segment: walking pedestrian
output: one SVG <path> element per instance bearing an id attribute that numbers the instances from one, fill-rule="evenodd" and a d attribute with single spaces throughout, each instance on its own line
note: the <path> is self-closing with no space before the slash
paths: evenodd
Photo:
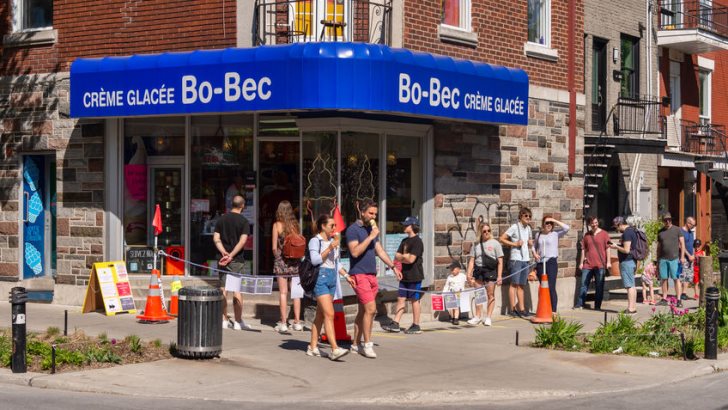
<path id="1" fill-rule="evenodd" d="M 530 316 L 530 313 L 525 310 L 525 299 L 524 286 L 527 285 L 531 255 L 533 249 L 532 230 L 530 224 L 532 216 L 531 209 L 524 207 L 519 211 L 518 222 L 510 226 L 507 231 L 502 234 L 500 238 L 501 244 L 511 247 L 510 256 L 510 285 L 509 289 L 510 315 L 518 317 Z"/>
<path id="2" fill-rule="evenodd" d="M 346 233 L 347 245 L 351 258 L 351 267 L 349 273 L 354 279 L 354 290 L 358 298 L 359 308 L 355 321 L 355 336 L 352 351 L 368 358 L 377 358 L 371 338 L 373 320 L 376 313 L 375 299 L 378 291 L 376 256 L 390 269 L 394 270 L 399 277 L 400 273 L 395 268 L 393 263 L 379 242 L 379 229 L 376 223 L 378 208 L 377 203 L 371 200 L 365 200 L 361 206 L 360 211 L 361 218 L 348 227 Z"/>
<path id="3" fill-rule="evenodd" d="M 349 351 L 338 346 L 335 332 L 334 321 L 335 314 L 333 300 L 336 290 L 339 275 L 344 276 L 354 287 L 354 281 L 339 264 L 340 254 L 340 236 L 336 231 L 336 225 L 334 219 L 328 215 L 324 214 L 319 217 L 316 223 L 318 234 L 309 241 L 308 250 L 312 264 L 320 267 L 318 277 L 312 293 L 317 302 L 316 313 L 311 332 L 311 339 L 306 354 L 310 356 L 322 356 L 318 347 L 318 341 L 323 325 L 331 348 L 330 360 L 337 360 L 349 353 Z"/>
<path id="4" fill-rule="evenodd" d="M 661 281 L 662 299 L 657 304 L 661 306 L 667 305 L 666 299 L 669 287 L 669 280 L 672 279 L 675 287 L 677 302 L 677 307 L 682 307 L 682 302 L 679 297 L 682 293 L 682 285 L 679 279 L 678 272 L 678 263 L 682 264 L 685 260 L 685 239 L 682 230 L 672 224 L 671 214 L 667 212 L 662 216 L 663 224 L 663 228 L 659 231 L 657 241 L 657 249 L 659 272 Z"/>
<path id="5" fill-rule="evenodd" d="M 218 218 L 213 236 L 213 242 L 219 254 L 219 261 L 218 266 L 230 272 L 239 274 L 243 272 L 244 264 L 243 249 L 248 237 L 249 229 L 249 221 L 241 214 L 244 208 L 245 200 L 241 195 L 233 195 L 231 205 L 231 211 Z M 252 328 L 242 320 L 243 302 L 240 290 L 233 292 L 233 298 L 234 322 L 230 323 L 230 319 L 227 313 L 227 291 L 225 287 L 228 275 L 227 273 L 219 272 L 220 285 L 225 301 L 223 305 L 223 328 L 231 327 L 236 330 Z"/>
<path id="6" fill-rule="evenodd" d="M 636 262 L 630 252 L 632 244 L 638 240 L 637 235 L 635 231 L 633 219 L 631 217 L 626 219 L 621 216 L 613 218 L 613 224 L 617 231 L 622 233 L 620 246 L 612 243 L 610 246 L 618 251 L 620 273 L 624 288 L 627 289 L 628 301 L 628 306 L 624 313 L 629 314 L 636 314 L 636 302 L 637 294 L 635 284 L 635 278 Z"/>
<path id="7" fill-rule="evenodd" d="M 400 320 L 404 312 L 407 299 L 411 302 L 413 314 L 413 323 L 404 333 L 409 334 L 421 334 L 420 319 L 421 307 L 420 300 L 422 296 L 421 285 L 424 279 L 423 260 L 424 245 L 422 240 L 418 235 L 420 231 L 419 221 L 417 217 L 411 216 L 406 218 L 402 224 L 407 237 L 402 240 L 395 255 L 395 259 L 402 264 L 401 273 L 397 275 L 400 281 L 399 286 L 395 318 L 390 324 L 382 326 L 384 330 L 395 333 L 400 331 Z"/>
<path id="8" fill-rule="evenodd" d="M 558 243 L 559 239 L 566 235 L 570 229 L 569 225 L 562 222 L 551 217 L 544 217 L 542 220 L 542 228 L 541 232 L 537 234 L 535 242 L 535 258 L 537 262 L 537 275 L 540 280 L 545 265 L 549 288 L 552 310 L 553 314 L 557 311 L 558 299 L 556 288 L 556 281 L 558 273 Z M 554 225 L 559 225 L 560 231 L 554 231 Z"/>
<path id="9" fill-rule="evenodd" d="M 501 244 L 495 239 L 490 224 L 485 222 L 481 222 L 479 227 L 480 237 L 479 241 L 472 246 L 468 261 L 467 274 L 468 281 L 473 285 L 477 287 L 485 287 L 487 294 L 487 311 L 485 319 L 482 319 L 482 305 L 477 304 L 475 308 L 476 309 L 475 316 L 468 321 L 468 324 L 476 325 L 483 321 L 485 326 L 492 326 L 492 314 L 495 304 L 495 287 L 502 284 L 503 260 L 504 253 Z"/>
<path id="10" fill-rule="evenodd" d="M 694 229 L 696 225 L 694 217 L 688 216 L 685 220 L 684 225 L 680 228 L 683 234 L 685 249 L 685 262 L 678 265 L 678 276 L 681 280 L 682 292 L 680 295 L 680 300 L 685 300 L 690 299 L 687 294 L 688 286 L 692 284 L 694 272 L 693 267 L 695 260 L 695 250 L 694 246 L 695 236 Z"/>
<path id="11" fill-rule="evenodd" d="M 272 247 L 274 258 L 274 265 L 273 269 L 274 275 L 278 276 L 277 281 L 279 289 L 280 321 L 275 325 L 275 330 L 282 333 L 288 331 L 288 311 L 287 313 L 289 285 L 292 276 L 297 276 L 300 263 L 300 259 L 293 258 L 289 258 L 284 255 L 284 244 L 287 236 L 300 236 L 300 228 L 292 206 L 289 201 L 285 200 L 279 203 L 277 209 L 275 217 L 276 220 L 272 227 Z M 303 331 L 303 326 L 300 321 L 301 305 L 301 300 L 294 297 L 293 302 L 294 322 L 292 326 L 293 330 L 298 331 Z"/>
<path id="12" fill-rule="evenodd" d="M 610 244 L 610 238 L 608 233 L 604 230 L 600 228 L 598 218 L 594 216 L 590 216 L 585 220 L 588 230 L 584 235 L 582 242 L 582 250 L 579 264 L 579 268 L 581 272 L 581 288 L 574 309 L 582 309 L 585 305 L 585 301 L 590 283 L 593 277 L 595 285 L 595 309 L 600 311 L 604 293 L 605 271 L 608 266 L 607 257 Z"/>

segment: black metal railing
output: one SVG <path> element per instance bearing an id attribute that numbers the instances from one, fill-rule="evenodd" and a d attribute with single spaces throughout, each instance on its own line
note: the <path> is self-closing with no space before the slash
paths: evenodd
<path id="1" fill-rule="evenodd" d="M 721 125 L 706 123 L 701 124 L 685 121 L 682 126 L 682 151 L 685 152 L 705 156 L 726 156 L 726 130 L 725 126 Z"/>
<path id="2" fill-rule="evenodd" d="M 704 0 L 660 0 L 660 17 L 659 30 L 680 30 L 693 29 L 704 30 L 724 37 L 728 37 L 728 7 L 723 6 L 713 5 Z"/>
<path id="3" fill-rule="evenodd" d="M 333 41 L 347 41 L 391 45 L 392 0 L 337 0 L 332 2 L 325 0 L 256 0 L 253 19 L 253 42 L 255 46 L 262 45 L 285 44 L 300 42 Z"/>
<path id="4" fill-rule="evenodd" d="M 662 139 L 666 138 L 665 118 L 661 113 L 664 103 L 661 99 L 654 97 L 642 97 L 638 99 L 619 97 L 613 119 L 614 131 L 615 135 L 642 134 L 648 135 L 652 135 Z"/>

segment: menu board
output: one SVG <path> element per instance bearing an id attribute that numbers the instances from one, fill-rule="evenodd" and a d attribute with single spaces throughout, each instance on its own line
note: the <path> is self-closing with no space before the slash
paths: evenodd
<path id="1" fill-rule="evenodd" d="M 98 310 L 103 306 L 106 315 L 110 316 L 123 313 L 135 313 L 136 311 L 128 276 L 126 264 L 122 261 L 96 263 L 93 265 L 88 284 L 82 311 L 84 313 Z"/>
<path id="2" fill-rule="evenodd" d="M 126 256 L 126 267 L 129 273 L 150 273 L 153 268 L 153 263 L 154 253 L 153 248 L 145 247 L 131 247 L 127 249 Z"/>
<path id="3" fill-rule="evenodd" d="M 399 233 L 395 234 L 386 234 L 386 239 L 385 250 L 387 254 L 393 262 L 395 259 L 395 255 L 400 245 L 402 240 L 408 237 L 408 234 L 404 233 Z"/>

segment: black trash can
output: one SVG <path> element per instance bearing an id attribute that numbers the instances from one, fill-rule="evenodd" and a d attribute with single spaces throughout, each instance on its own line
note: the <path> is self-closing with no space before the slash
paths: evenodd
<path id="1" fill-rule="evenodd" d="M 728 252 L 721 252 L 718 257 L 720 264 L 720 284 L 724 287 L 728 287 Z"/>
<path id="2" fill-rule="evenodd" d="M 204 359 L 218 357 L 222 351 L 222 317 L 224 298 L 220 289 L 208 287 L 185 287 L 179 290 L 178 321 L 176 356 L 191 359 Z"/>

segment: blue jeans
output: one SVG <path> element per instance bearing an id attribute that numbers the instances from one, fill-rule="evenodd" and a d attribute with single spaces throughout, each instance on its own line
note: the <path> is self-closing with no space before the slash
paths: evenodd
<path id="1" fill-rule="evenodd" d="M 593 277 L 595 281 L 595 309 L 600 309 L 602 304 L 604 289 L 605 272 L 604 268 L 594 268 L 590 269 L 582 269 L 581 287 L 578 299 L 575 307 L 583 307 L 586 298 L 589 285 Z"/>
<path id="2" fill-rule="evenodd" d="M 626 260 L 620 263 L 620 272 L 624 287 L 628 289 L 635 287 L 635 279 L 636 261 L 629 259 L 631 260 Z"/>
<path id="3" fill-rule="evenodd" d="M 336 282 L 339 278 L 335 269 L 327 268 L 320 268 L 318 277 L 315 286 L 313 290 L 313 294 L 315 298 L 328 294 L 334 297 L 336 288 Z"/>

